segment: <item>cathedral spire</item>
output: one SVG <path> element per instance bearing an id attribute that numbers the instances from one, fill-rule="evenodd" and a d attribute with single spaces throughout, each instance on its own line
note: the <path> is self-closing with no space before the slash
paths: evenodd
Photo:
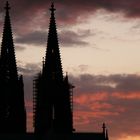
<path id="1" fill-rule="evenodd" d="M 45 65 L 44 72 L 42 73 L 46 73 L 47 77 L 50 78 L 50 79 L 55 77 L 55 79 L 59 81 L 60 79 L 62 82 L 63 78 L 63 75 L 61 61 L 59 48 L 57 32 L 55 18 L 55 10 L 56 10 L 54 6 L 54 2 L 53 4 L 52 2 L 50 10 L 51 14 L 50 21 L 48 37 L 47 48 L 46 52 Z"/>
<path id="2" fill-rule="evenodd" d="M 2 40 L 1 48 L 0 61 L 0 108 L 0 133 L 25 133 L 26 131 L 26 113 L 24 103 L 24 96 L 23 81 L 22 77 L 19 77 L 18 75 L 16 62 L 15 51 L 13 40 L 11 24 L 9 12 L 10 8 L 8 1 L 7 0 L 6 5 L 4 8 L 6 13 L 5 14 L 4 24 Z"/>
<path id="3" fill-rule="evenodd" d="M 54 8 L 54 3 L 52 2 L 50 10 L 53 15 L 55 13 L 53 12 L 57 10 Z"/>
<path id="4" fill-rule="evenodd" d="M 9 13 L 10 7 L 8 1 L 6 2 L 6 6 L 4 7 L 6 11 L 4 24 L 3 35 L 2 39 L 1 52 L 1 61 L 2 69 L 0 69 L 3 74 L 1 75 L 8 77 L 12 77 L 17 79 L 18 78 L 17 71 L 16 60 L 15 56 L 15 52 L 13 40 L 11 25 L 10 17 Z"/>
<path id="5" fill-rule="evenodd" d="M 45 62 L 43 62 L 43 67 L 42 74 L 35 79 L 34 86 L 35 87 L 34 94 L 34 123 L 35 133 L 48 133 L 52 131 L 53 129 L 53 133 L 72 133 L 73 129 L 72 110 L 71 91 L 68 80 L 68 76 L 65 77 L 67 78 L 63 78 L 62 66 L 61 62 L 59 46 L 57 32 L 55 18 L 55 12 L 56 10 L 53 3 L 52 2 L 50 10 L 51 14 L 49 27 L 48 36 L 47 47 L 46 51 Z"/>
<path id="6" fill-rule="evenodd" d="M 7 0 L 6 5 L 4 8 L 7 10 L 5 11 L 9 11 L 10 8 L 9 3 Z"/>

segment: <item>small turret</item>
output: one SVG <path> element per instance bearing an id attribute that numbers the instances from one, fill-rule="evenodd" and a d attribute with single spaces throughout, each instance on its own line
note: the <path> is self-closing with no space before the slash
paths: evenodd
<path id="1" fill-rule="evenodd" d="M 102 126 L 103 130 L 104 135 L 106 132 L 106 126 L 104 122 Z"/>

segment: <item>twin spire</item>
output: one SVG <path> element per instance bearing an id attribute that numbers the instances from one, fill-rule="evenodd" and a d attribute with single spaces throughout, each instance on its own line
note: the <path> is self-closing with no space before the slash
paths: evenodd
<path id="1" fill-rule="evenodd" d="M 48 132 L 53 131 L 67 133 L 73 133 L 73 123 L 72 96 L 71 89 L 74 87 L 70 87 L 67 73 L 65 79 L 63 77 L 62 67 L 59 48 L 54 12 L 55 12 L 54 3 L 52 3 L 50 9 L 51 13 L 49 29 L 48 37 L 46 55 L 44 60 L 43 58 L 43 70 L 42 74 L 37 77 L 35 85 L 34 102 L 34 124 L 35 132 L 40 133 L 48 131 Z M 6 132 L 11 132 L 18 133 L 16 132 L 25 133 L 26 131 L 26 116 L 24 100 L 23 79 L 18 76 L 16 62 L 14 47 L 10 19 L 9 13 L 10 7 L 7 0 L 5 8 L 6 14 L 5 18 L 3 35 L 2 42 L 0 61 L 0 87 L 1 91 L 5 90 L 5 92 L 0 94 L 0 110 L 2 105 L 4 114 L 5 115 L 1 114 L 0 119 L 0 134 L 3 129 L 5 133 Z M 103 124 L 103 133 L 107 140 L 108 140 L 108 135 L 107 130 L 105 124 Z M 4 117 L 4 121 L 2 120 Z"/>

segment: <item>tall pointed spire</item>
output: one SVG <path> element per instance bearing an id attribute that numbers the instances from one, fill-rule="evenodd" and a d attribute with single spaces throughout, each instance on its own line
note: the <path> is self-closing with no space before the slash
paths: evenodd
<path id="1" fill-rule="evenodd" d="M 8 2 L 7 0 L 5 8 L 6 12 L 4 24 L 3 35 L 2 41 L 1 52 L 1 63 L 2 69 L 1 68 L 0 70 L 2 70 L 3 71 L 0 71 L 4 73 L 0 76 L 3 76 L 8 77 L 6 78 L 13 77 L 14 79 L 18 79 L 17 70 L 15 55 L 15 51 L 13 41 L 12 32 L 10 18 L 9 13 L 10 7 Z M 4 69 L 6 70 L 3 70 Z"/>
<path id="2" fill-rule="evenodd" d="M 62 82 L 63 78 L 63 75 L 61 61 L 59 47 L 57 33 L 55 18 L 55 13 L 56 9 L 54 7 L 54 3 L 52 3 L 51 6 L 50 10 L 51 14 L 50 20 L 49 31 L 48 35 L 47 48 L 46 52 L 45 65 L 45 69 L 44 69 L 47 76 L 49 78 L 55 77 L 57 80 L 61 80 Z"/>
<path id="3" fill-rule="evenodd" d="M 5 16 L 3 34 L 1 47 L 0 64 L 0 111 L 0 133 L 25 133 L 26 131 L 26 116 L 24 102 L 24 96 L 23 81 L 22 77 L 19 77 L 18 75 L 16 61 L 15 52 L 12 34 L 11 24 L 9 12 L 10 8 L 8 1 L 7 0 L 5 8 L 6 12 Z"/>
<path id="4" fill-rule="evenodd" d="M 56 9 L 54 7 L 54 3 L 52 3 L 51 6 L 50 10 L 51 14 L 49 28 L 47 46 L 45 60 L 45 64 L 43 64 L 43 70 L 41 76 L 40 74 L 36 80 L 35 78 L 34 103 L 34 121 L 35 133 L 44 133 L 51 132 L 56 133 L 54 132 L 61 133 L 72 133 L 73 130 L 72 113 L 71 93 L 70 88 L 68 81 L 68 77 L 67 76 L 64 80 L 63 75 L 60 54 L 56 25 L 55 18 L 55 13 Z"/>

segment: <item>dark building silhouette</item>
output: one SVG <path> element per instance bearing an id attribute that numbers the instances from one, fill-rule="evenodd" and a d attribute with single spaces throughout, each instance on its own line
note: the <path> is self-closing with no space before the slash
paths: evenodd
<path id="1" fill-rule="evenodd" d="M 70 140 L 109 140 L 107 130 L 105 125 L 103 122 L 103 131 L 101 132 L 86 133 L 82 133 L 74 131 L 73 126 L 73 116 L 72 118 L 73 110 L 72 108 L 73 100 L 72 101 L 73 96 L 72 89 L 75 87 L 71 85 L 68 80 L 68 76 L 66 73 L 66 77 L 63 77 L 62 67 L 60 55 L 58 39 L 54 13 L 56 9 L 54 8 L 54 4 L 52 3 L 50 10 L 51 11 L 51 15 L 49 29 L 46 54 L 45 59 L 44 61 L 43 59 L 43 66 L 42 70 L 37 76 L 34 81 L 34 93 L 33 97 L 34 103 L 34 132 L 37 134 L 46 134 L 48 137 L 50 133 L 52 135 L 51 136 L 47 138 L 55 140 L 59 139 Z"/>
<path id="2" fill-rule="evenodd" d="M 32 133 L 26 133 L 26 115 L 24 99 L 24 90 L 23 77 L 18 75 L 16 61 L 12 32 L 9 13 L 10 8 L 8 2 L 7 2 L 5 7 L 6 13 L 5 17 L 3 34 L 0 58 L 0 139 L 11 140 L 18 140 L 22 139 L 27 140 L 60 140 L 58 139 L 65 140 L 109 140 L 108 133 L 104 122 L 102 127 L 103 131 L 101 132 L 93 132 L 89 133 L 83 132 L 76 132 L 73 128 L 73 90 L 74 86 L 70 84 L 68 79 L 68 75 L 63 76 L 62 66 L 61 62 L 57 32 L 54 14 L 55 10 L 53 2 L 50 9 L 51 13 L 48 37 L 46 55 L 43 61 L 43 66 L 42 71 L 38 74 L 34 80 L 33 106 L 34 132 Z"/>
<path id="3" fill-rule="evenodd" d="M 25 133 L 26 131 L 26 114 L 24 104 L 24 88 L 22 75 L 18 76 L 15 53 L 13 40 L 12 33 L 11 25 L 10 21 L 9 10 L 10 8 L 8 2 L 7 2 L 5 7 L 6 13 L 5 17 L 3 33 L 1 49 L 0 60 L 0 133 Z"/>
<path id="4" fill-rule="evenodd" d="M 73 129 L 72 115 L 72 111 L 71 88 L 74 88 L 69 84 L 68 80 L 68 76 L 66 75 L 65 79 L 63 76 L 62 67 L 59 48 L 58 42 L 56 25 L 55 20 L 54 14 L 55 10 L 53 3 L 50 8 L 51 14 L 48 37 L 47 47 L 45 61 L 43 63 L 43 67 L 42 71 L 35 80 L 34 83 L 34 127 L 35 133 L 46 133 L 50 132 L 59 133 L 72 133 Z"/>

